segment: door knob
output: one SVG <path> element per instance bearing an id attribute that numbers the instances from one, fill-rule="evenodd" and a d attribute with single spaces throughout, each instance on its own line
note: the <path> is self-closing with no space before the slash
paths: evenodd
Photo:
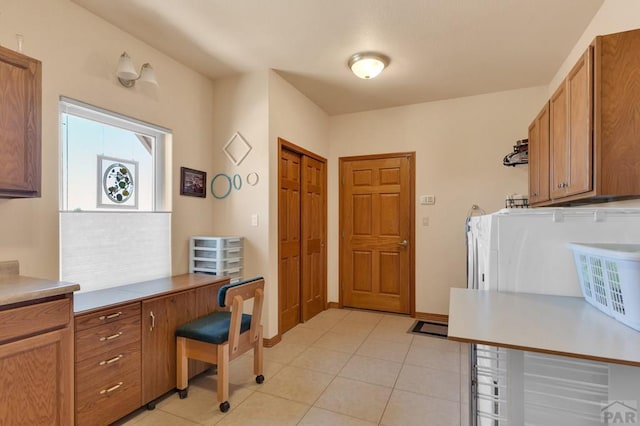
<path id="1" fill-rule="evenodd" d="M 406 240 L 404 240 L 398 244 L 402 247 L 407 247 L 408 245 L 408 241 Z"/>

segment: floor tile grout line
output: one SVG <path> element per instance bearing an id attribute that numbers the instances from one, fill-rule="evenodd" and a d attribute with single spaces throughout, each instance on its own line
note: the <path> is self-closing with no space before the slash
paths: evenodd
<path id="1" fill-rule="evenodd" d="M 315 400 L 313 403 L 312 407 L 332 412 L 352 418 L 365 421 L 369 420 L 348 415 L 335 411 L 330 410 L 325 408 L 316 406 L 316 404 L 318 401 L 336 379 L 339 377 L 342 379 L 347 379 L 352 380 L 371 385 L 376 385 L 367 382 L 363 382 L 358 380 L 347 378 L 340 376 L 340 374 L 353 358 L 375 328 L 375 325 L 367 334 L 362 340 L 362 341 L 355 350 L 351 353 L 349 357 L 339 371 L 335 374 L 333 378 Z M 383 410 L 380 417 L 379 421 L 377 423 L 378 425 L 385 411 Z M 348 315 L 346 315 L 339 323 L 347 319 Z M 381 320 L 379 319 L 376 327 Z M 339 324 L 338 323 L 334 325 L 334 327 Z M 328 333 L 331 329 L 327 331 Z"/>
<path id="2" fill-rule="evenodd" d="M 272 394 L 266 394 L 282 400 L 295 402 L 304 405 L 306 408 L 297 422 L 299 425 L 313 408 L 335 413 L 346 417 L 371 422 L 369 420 L 321 407 L 316 406 L 317 402 L 338 377 L 378 387 L 391 389 L 376 424 L 382 425 L 384 416 L 388 409 L 393 394 L 396 390 L 410 393 L 414 395 L 450 402 L 459 405 L 458 414 L 460 417 L 463 403 L 461 394 L 463 377 L 462 370 L 463 357 L 461 356 L 462 346 L 457 347 L 459 371 L 443 370 L 453 374 L 458 374 L 458 401 L 397 388 L 402 370 L 406 366 L 439 371 L 443 369 L 412 364 L 407 362 L 411 349 L 420 346 L 413 344 L 419 340 L 414 335 L 407 343 L 407 349 L 404 353 L 401 362 L 371 355 L 358 353 L 368 341 L 372 339 L 389 344 L 405 343 L 393 339 L 379 338 L 375 333 L 383 331 L 393 335 L 397 324 L 402 322 L 385 321 L 389 318 L 396 318 L 392 314 L 375 317 L 374 325 L 365 333 L 343 334 L 335 332 L 340 324 L 367 324 L 360 318 L 354 322 L 349 322 L 349 317 L 354 311 L 350 311 L 328 328 L 306 327 L 317 333 L 316 337 L 302 344 L 282 341 L 293 344 L 303 349 L 286 362 L 275 359 L 269 361 L 283 366 L 274 376 L 280 371 L 287 367 L 301 368 L 313 372 L 324 373 L 332 378 L 314 400 L 312 404 L 295 400 Z M 398 364 L 400 368 L 391 386 L 383 384 L 370 382 L 355 378 L 339 376 L 356 356 L 376 360 Z M 346 354 L 345 362 L 333 373 L 292 364 L 311 348 L 322 349 L 328 351 Z M 353 351 L 345 352 L 322 346 L 315 346 L 316 343 L 330 332 L 342 335 L 348 339 L 352 337 L 361 340 L 354 347 Z M 228 415 L 246 404 L 249 399 L 258 392 L 264 394 L 260 388 L 255 388 L 240 402 L 234 405 Z M 161 412 L 184 420 L 194 424 L 201 424 L 201 423 L 174 413 L 166 411 L 158 407 Z M 442 350 L 438 348 L 426 348 L 443 353 L 454 352 L 449 350 Z M 217 419 L 215 424 L 225 420 L 226 414 Z M 328 323 L 333 321 L 322 320 Z"/>

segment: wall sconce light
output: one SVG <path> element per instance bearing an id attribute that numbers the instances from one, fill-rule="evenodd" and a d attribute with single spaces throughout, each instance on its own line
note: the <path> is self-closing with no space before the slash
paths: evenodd
<path id="1" fill-rule="evenodd" d="M 120 57 L 116 74 L 120 83 L 125 87 L 129 88 L 133 87 L 138 80 L 142 82 L 158 85 L 154 71 L 150 64 L 148 63 L 143 64 L 138 75 L 129 55 L 124 51 Z"/>
<path id="2" fill-rule="evenodd" d="M 350 58 L 348 63 L 349 67 L 356 76 L 363 79 L 370 79 L 374 78 L 381 73 L 388 64 L 389 64 L 390 60 L 387 56 L 373 52 L 363 52 L 361 53 L 356 53 Z"/>

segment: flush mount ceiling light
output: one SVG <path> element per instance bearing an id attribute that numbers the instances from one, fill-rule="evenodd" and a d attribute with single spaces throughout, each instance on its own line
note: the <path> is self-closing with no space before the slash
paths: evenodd
<path id="1" fill-rule="evenodd" d="M 125 51 L 120 57 L 116 74 L 120 83 L 125 87 L 130 88 L 134 86 L 137 81 L 158 85 L 154 71 L 150 64 L 148 63 L 143 64 L 139 74 L 137 73 L 132 61 L 127 53 Z"/>
<path id="2" fill-rule="evenodd" d="M 370 79 L 374 78 L 381 73 L 388 64 L 390 60 L 387 56 L 373 52 L 364 52 L 360 53 L 356 53 L 350 58 L 348 63 L 349 67 L 356 76 L 363 79 Z"/>

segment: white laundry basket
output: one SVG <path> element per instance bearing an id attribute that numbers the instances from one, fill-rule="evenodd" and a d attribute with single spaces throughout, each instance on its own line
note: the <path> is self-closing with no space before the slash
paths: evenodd
<path id="1" fill-rule="evenodd" d="M 567 247 L 572 249 L 582 292 L 586 300 L 595 307 L 636 330 L 640 331 L 640 244 L 568 243 Z"/>

